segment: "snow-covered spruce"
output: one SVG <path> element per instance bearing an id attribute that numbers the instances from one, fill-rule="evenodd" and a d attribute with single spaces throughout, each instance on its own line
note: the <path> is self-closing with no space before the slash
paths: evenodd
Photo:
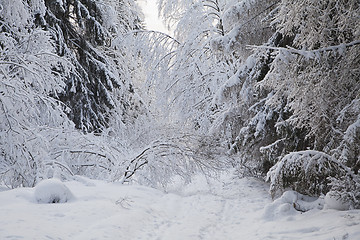
<path id="1" fill-rule="evenodd" d="M 67 186 L 59 180 L 55 179 L 48 179 L 39 183 L 35 188 L 34 194 L 35 200 L 39 203 L 64 203 L 74 199 L 74 196 Z"/>
<path id="2" fill-rule="evenodd" d="M 267 180 L 271 182 L 270 187 L 270 192 L 273 198 L 279 193 L 283 193 L 285 189 L 289 187 L 300 193 L 312 196 L 317 196 L 321 194 L 325 194 L 331 190 L 329 177 L 339 178 L 348 174 L 350 174 L 348 168 L 329 155 L 322 152 L 311 150 L 305 150 L 307 151 L 302 151 L 290 153 L 285 156 L 268 171 Z"/>
<path id="3" fill-rule="evenodd" d="M 327 193 L 326 197 L 327 203 L 327 207 L 340 210 L 353 209 L 360 209 L 360 176 L 353 174 L 349 174 L 338 179 L 334 178 L 330 178 L 331 182 L 331 191 Z"/>

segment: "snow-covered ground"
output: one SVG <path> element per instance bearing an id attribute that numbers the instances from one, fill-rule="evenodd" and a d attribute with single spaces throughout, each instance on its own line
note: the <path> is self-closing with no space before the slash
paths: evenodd
<path id="1" fill-rule="evenodd" d="M 35 188 L 22 188 L 0 192 L 0 239 L 146 239 L 220 239 L 225 240 L 258 239 L 262 240 L 269 239 L 360 239 L 360 210 L 340 211 L 329 209 L 320 210 L 316 208 L 306 212 L 295 211 L 293 206 L 298 204 L 307 205 L 296 198 L 296 193 L 288 192 L 281 198 L 273 202 L 267 193 L 268 185 L 257 180 L 233 178 L 228 174 L 221 177 L 216 181 L 198 177 L 191 183 L 184 186 L 180 181 L 168 187 L 166 192 L 138 185 L 123 185 L 91 180 L 80 177 L 73 181 L 62 184 L 58 181 L 50 181 L 43 183 Z M 53 204 L 46 204 L 47 200 L 61 202 Z"/>

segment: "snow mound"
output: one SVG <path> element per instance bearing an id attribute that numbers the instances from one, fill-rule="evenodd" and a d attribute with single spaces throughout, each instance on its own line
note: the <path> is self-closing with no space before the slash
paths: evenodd
<path id="1" fill-rule="evenodd" d="M 292 191 L 286 191 L 282 196 L 266 206 L 264 212 L 263 218 L 270 221 L 280 217 L 287 216 L 295 215 L 297 212 L 295 208 L 294 207 L 294 203 L 295 203 L 297 199 L 296 192 Z"/>
<path id="2" fill-rule="evenodd" d="M 0 186 L 0 192 L 7 191 L 9 190 L 9 188 L 2 186 Z"/>
<path id="3" fill-rule="evenodd" d="M 350 209 L 350 205 L 351 204 L 347 203 L 342 202 L 337 196 L 336 198 L 335 194 L 331 191 L 327 193 L 325 197 L 325 206 L 323 206 L 327 209 L 332 209 L 342 211 L 348 210 Z"/>
<path id="4" fill-rule="evenodd" d="M 305 212 L 309 211 L 313 209 L 323 209 L 324 205 L 324 198 L 322 197 L 317 198 L 304 195 L 299 193 L 295 191 L 285 191 L 282 196 L 266 206 L 263 217 L 267 220 L 274 220 L 281 217 L 290 216 L 295 215 L 301 212 Z"/>
<path id="5" fill-rule="evenodd" d="M 35 188 L 34 196 L 37 202 L 40 203 L 64 203 L 69 201 L 70 200 L 74 199 L 74 197 L 69 188 L 65 186 L 66 185 L 59 180 L 55 179 L 48 179 L 39 183 Z"/>

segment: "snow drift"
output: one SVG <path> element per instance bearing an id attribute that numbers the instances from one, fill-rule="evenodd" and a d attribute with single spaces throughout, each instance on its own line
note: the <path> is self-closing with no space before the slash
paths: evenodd
<path id="1" fill-rule="evenodd" d="M 34 194 L 35 200 L 39 203 L 64 203 L 74 199 L 74 196 L 67 186 L 59 180 L 55 179 L 46 179 L 48 180 L 44 180 L 38 184 L 35 188 Z"/>

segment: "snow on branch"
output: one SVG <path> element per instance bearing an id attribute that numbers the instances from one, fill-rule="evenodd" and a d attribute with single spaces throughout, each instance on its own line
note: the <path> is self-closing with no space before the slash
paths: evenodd
<path id="1" fill-rule="evenodd" d="M 151 184 L 155 184 L 158 182 L 165 182 L 169 180 L 172 175 L 178 175 L 184 178 L 190 178 L 192 173 L 199 170 L 206 174 L 215 169 L 219 170 L 223 168 L 223 163 L 219 157 L 223 151 L 216 141 L 213 141 L 209 138 L 191 135 L 184 135 L 171 138 L 159 140 L 155 141 L 130 160 L 124 172 L 118 172 L 114 177 L 114 181 L 118 180 L 123 183 L 125 182 L 129 182 L 132 177 L 142 169 L 146 173 L 141 173 L 141 175 L 150 175 L 145 177 L 153 181 Z M 147 166 L 145 171 L 144 166 Z"/>
<path id="2" fill-rule="evenodd" d="M 159 31 L 149 30 L 135 30 L 127 33 L 122 36 L 120 41 L 118 41 L 118 43 L 122 44 L 122 41 L 129 39 L 132 41 L 134 41 L 134 37 L 135 35 L 135 40 L 142 39 L 142 36 L 146 36 L 146 40 L 152 39 L 151 40 L 156 43 L 161 43 L 165 42 L 165 44 L 168 40 L 172 40 L 172 42 L 178 44 L 179 46 L 180 42 L 178 40 L 168 34 Z"/>
<path id="3" fill-rule="evenodd" d="M 112 44 L 116 48 L 121 49 L 129 55 L 134 57 L 134 61 L 137 61 L 140 57 L 144 66 L 151 69 L 155 66 L 158 67 L 160 63 L 167 58 L 168 59 L 164 65 L 168 65 L 177 49 L 181 44 L 178 40 L 171 36 L 165 33 L 159 31 L 139 30 L 135 30 L 127 33 L 115 39 Z"/>
<path id="4" fill-rule="evenodd" d="M 319 59 L 321 54 L 325 52 L 329 52 L 331 51 L 335 53 L 337 52 L 342 55 L 343 55 L 346 50 L 346 48 L 352 47 L 360 44 L 360 40 L 356 40 L 349 43 L 343 43 L 338 45 L 321 48 L 313 50 L 307 50 L 303 49 L 301 50 L 287 46 L 286 48 L 282 47 L 278 47 L 264 46 L 265 45 L 260 46 L 248 45 L 247 47 L 250 49 L 266 49 L 273 50 L 289 54 L 295 54 L 303 56 L 307 59 Z"/>
<path id="5" fill-rule="evenodd" d="M 139 34 L 150 35 L 159 35 L 169 39 L 173 40 L 175 43 L 180 44 L 180 42 L 178 40 L 171 36 L 163 32 L 151 30 L 133 30 L 135 31 L 131 31 L 126 34 L 125 33 L 125 38 L 128 35 L 135 35 Z"/>
<path id="6" fill-rule="evenodd" d="M 75 175 L 71 169 L 65 164 L 58 161 L 52 160 L 53 161 L 48 161 L 43 164 L 47 165 L 51 165 L 49 166 L 56 165 L 57 165 L 66 170 L 67 170 L 68 173 L 72 176 L 74 176 Z"/>

